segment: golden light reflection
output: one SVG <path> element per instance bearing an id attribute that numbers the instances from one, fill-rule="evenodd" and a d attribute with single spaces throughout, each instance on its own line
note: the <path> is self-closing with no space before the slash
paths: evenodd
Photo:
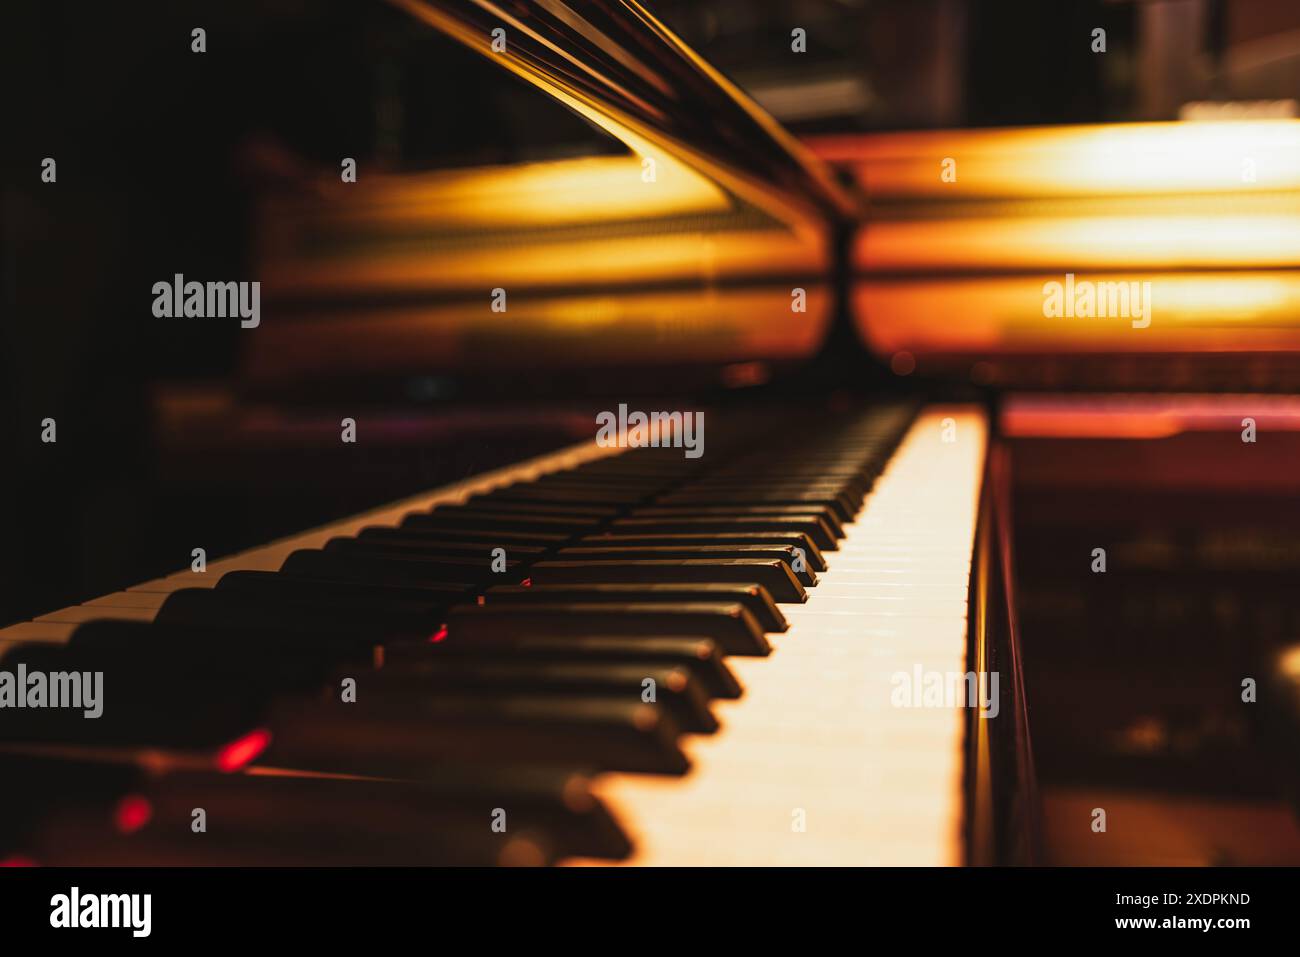
<path id="1" fill-rule="evenodd" d="M 886 355 L 907 352 L 930 372 L 943 357 L 990 358 L 1012 354 L 1300 353 L 1300 120 L 1210 123 L 1169 123 L 891 134 L 819 141 L 818 152 L 855 172 L 873 204 L 853 249 L 855 321 L 866 342 Z M 1080 283 L 1149 283 L 1151 322 L 1132 322 L 1127 314 L 1070 319 L 1045 309 L 1045 284 L 1064 281 L 1067 273 Z M 954 160 L 955 179 L 943 177 L 944 158 Z"/>
<path id="2" fill-rule="evenodd" d="M 972 278 L 860 281 L 855 288 L 853 304 L 859 330 L 873 348 L 887 355 L 902 350 L 912 353 L 981 354 L 1027 352 L 1213 352 L 1300 351 L 1300 274 L 1286 271 L 1196 274 L 1162 273 L 1143 275 L 1109 272 L 1079 273 L 1079 282 L 1151 282 L 1150 326 L 1135 329 L 1129 317 L 1045 317 L 1043 284 L 1062 278 L 1046 274 Z"/>
<path id="3" fill-rule="evenodd" d="M 339 220 L 359 225 L 369 221 L 385 224 L 420 223 L 441 229 L 482 227 L 498 229 L 504 224 L 526 227 L 597 223 L 644 216 L 669 216 L 687 213 L 726 212 L 732 206 L 723 191 L 668 156 L 656 160 L 654 183 L 643 181 L 641 157 L 633 155 L 595 157 L 515 165 L 505 169 L 495 167 L 368 177 L 362 202 L 350 202 L 349 186 L 338 182 L 335 175 L 320 185 L 339 204 L 330 211 Z"/>
<path id="4" fill-rule="evenodd" d="M 486 321 L 480 303 L 435 303 L 375 310 L 366 306 L 335 314 L 325 323 L 310 313 L 263 325 L 258 348 L 247 355 L 245 373 L 253 381 L 277 382 L 315 375 L 344 375 L 360 365 L 377 369 L 416 367 L 427 372 L 520 368 L 626 366 L 649 362 L 749 363 L 784 360 L 813 353 L 827 334 L 833 293 L 825 284 L 807 287 L 807 312 L 791 323 L 789 290 L 783 287 L 643 292 L 637 294 L 521 295 L 512 299 L 508 321 Z M 742 375 L 753 376 L 762 371 L 756 364 Z"/>
<path id="5" fill-rule="evenodd" d="M 856 247 L 855 265 L 871 271 L 1042 269 L 1078 270 L 1108 268 L 1121 264 L 1130 269 L 1209 268 L 1236 267 L 1264 268 L 1287 267 L 1300 263 L 1300 194 L 1293 198 L 1269 204 L 1274 211 L 1245 215 L 1064 216 L 1037 218 L 978 218 L 945 220 L 884 221 L 867 226 Z M 1196 205 L 1189 201 L 1188 208 L 1194 213 Z"/>
<path id="6" fill-rule="evenodd" d="M 810 144 L 820 157 L 853 169 L 872 201 L 900 198 L 948 198 L 1004 196 L 1141 195 L 1212 191 L 1251 192 L 1300 189 L 1300 120 L 1266 120 L 1234 122 L 1156 123 L 915 132 L 858 137 L 834 137 L 815 140 Z M 940 179 L 940 164 L 945 157 L 955 160 L 956 180 L 947 182 Z"/>

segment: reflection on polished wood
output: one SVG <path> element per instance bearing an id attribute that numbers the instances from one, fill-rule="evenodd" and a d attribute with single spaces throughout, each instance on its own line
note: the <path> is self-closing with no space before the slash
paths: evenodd
<path id="1" fill-rule="evenodd" d="M 948 130 L 821 138 L 810 144 L 822 159 L 849 167 L 868 188 L 873 203 L 921 199 L 946 201 L 997 197 L 1130 196 L 1219 192 L 1242 193 L 1300 190 L 1300 120 L 1200 123 L 1146 123 L 969 130 Z M 940 165 L 945 156 L 956 160 L 956 180 L 948 183 L 940 178 Z M 1251 160 L 1250 178 L 1243 178 L 1243 160 Z"/>
<path id="2" fill-rule="evenodd" d="M 1125 273 L 1104 270 L 1079 274 L 1076 279 L 1098 282 L 1151 282 L 1152 322 L 1147 328 L 1135 329 L 1128 317 L 1045 317 L 1043 284 L 1062 281 L 1064 273 L 1024 276 L 893 279 L 862 279 L 855 284 L 853 296 L 858 328 L 871 347 L 888 355 L 903 349 L 918 355 L 930 353 L 980 357 L 1019 352 L 1232 353 L 1300 350 L 1300 273 L 1286 271 L 1177 273 Z"/>
<path id="3" fill-rule="evenodd" d="M 865 343 L 884 355 L 906 354 L 902 369 L 970 377 L 980 384 L 1046 384 L 1058 387 L 1117 385 L 1170 385 L 1163 376 L 1206 382 L 1205 372 L 1239 381 L 1242 357 L 1249 356 L 1257 385 L 1300 381 L 1300 153 L 1300 120 L 1223 123 L 1152 123 L 924 132 L 835 137 L 814 141 L 815 151 L 853 175 L 871 198 L 871 211 L 852 249 L 854 321 Z M 1134 324 L 1127 312 L 1084 318 L 1057 315 L 1045 308 L 1050 283 L 1062 283 L 1149 283 L 1151 313 Z M 1070 363 L 1070 356 L 1130 359 L 1116 366 Z M 1185 367 L 1155 365 L 1168 355 L 1183 358 Z"/>

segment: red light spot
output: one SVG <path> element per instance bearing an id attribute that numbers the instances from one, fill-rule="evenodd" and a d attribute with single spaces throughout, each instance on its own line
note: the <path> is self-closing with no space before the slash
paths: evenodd
<path id="1" fill-rule="evenodd" d="M 119 802 L 115 811 L 115 824 L 119 831 L 126 834 L 133 833 L 143 828 L 150 820 L 152 816 L 152 806 L 147 799 L 139 795 L 128 795 Z"/>
<path id="2" fill-rule="evenodd" d="M 444 624 L 428 639 L 432 643 L 437 643 L 442 641 L 448 636 L 448 628 L 446 624 Z"/>
<path id="3" fill-rule="evenodd" d="M 216 757 L 216 765 L 219 770 L 227 773 L 236 771 L 248 765 L 270 745 L 271 735 L 267 729 L 258 729 L 233 741 L 221 748 Z"/>
<path id="4" fill-rule="evenodd" d="M 36 863 L 33 859 L 20 855 L 14 855 L 0 859 L 0 867 L 36 867 Z"/>
<path id="5" fill-rule="evenodd" d="M 521 583 L 523 587 L 531 587 L 532 583 L 531 578 L 525 578 Z"/>
<path id="6" fill-rule="evenodd" d="M 485 604 L 485 595 L 478 595 L 476 599 L 476 603 L 481 606 Z"/>

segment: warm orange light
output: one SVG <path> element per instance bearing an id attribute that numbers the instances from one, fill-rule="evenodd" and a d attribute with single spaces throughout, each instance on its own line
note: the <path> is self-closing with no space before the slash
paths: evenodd
<path id="1" fill-rule="evenodd" d="M 631 155 L 594 157 L 515 165 L 390 176 L 376 174 L 368 181 L 364 201 L 354 201 L 346 187 L 333 181 L 321 187 L 338 193 L 338 202 L 318 211 L 332 221 L 363 229 L 367 223 L 391 229 L 405 222 L 440 229 L 556 227 L 611 222 L 637 217 L 726 212 L 731 204 L 724 193 L 707 180 L 668 157 L 654 157 L 653 180 L 647 182 L 642 157 Z"/>
<path id="2" fill-rule="evenodd" d="M 937 356 L 1019 353 L 1300 352 L 1300 120 L 1242 122 L 1166 123 L 893 134 L 840 138 L 816 143 L 819 153 L 854 170 L 873 202 L 873 215 L 860 232 L 853 251 L 855 321 L 873 348 L 885 354 L 910 351 L 921 364 Z M 1067 275 L 1084 283 L 1136 283 L 1150 294 L 1150 321 L 1130 322 L 1127 313 L 1096 318 L 1064 317 L 1045 308 L 1047 283 L 1063 283 Z"/>
<path id="3" fill-rule="evenodd" d="M 853 168 L 873 201 L 906 197 L 946 199 L 1004 196 L 1059 196 L 1144 195 L 1195 192 L 1259 192 L 1300 189 L 1300 120 L 1263 120 L 1259 121 L 1191 123 L 1151 123 L 982 130 L 916 132 L 814 140 L 810 145 L 824 158 Z M 954 160 L 955 181 L 940 179 L 941 163 L 946 157 Z"/>
<path id="4" fill-rule="evenodd" d="M 889 355 L 904 349 L 914 354 L 1028 352 L 1213 352 L 1300 351 L 1300 273 L 1285 271 L 1139 274 L 1106 272 L 1080 272 L 1077 278 L 1097 283 L 1150 281 L 1150 325 L 1138 329 L 1126 317 L 1050 318 L 1044 314 L 1044 283 L 1063 279 L 1060 274 L 1038 273 L 1014 276 L 937 279 L 861 280 L 854 289 L 854 311 L 860 330 L 876 350 Z"/>
<path id="5" fill-rule="evenodd" d="M 1239 431 L 1243 416 L 1265 421 L 1270 432 L 1300 432 L 1300 398 L 1277 395 L 1107 395 L 1090 399 L 1077 396 L 1019 394 L 1009 398 L 1001 411 L 1001 432 L 1010 437 L 1059 438 L 1162 439 L 1193 431 Z M 1300 669 L 1300 653 L 1296 654 L 1296 665 Z"/>
<path id="6" fill-rule="evenodd" d="M 857 267 L 873 271 L 992 270 L 1009 268 L 1072 270 L 1111 268 L 1121 264 L 1127 269 L 1210 268 L 1240 267 L 1273 268 L 1300 264 L 1300 198 L 1249 204 L 1258 207 L 1251 214 L 1229 205 L 1217 216 L 1191 200 L 1180 210 L 1151 209 L 1145 214 L 1116 215 L 1104 210 L 1086 211 L 1085 215 L 1072 216 L 1066 213 L 1038 218 L 964 217 L 938 222 L 931 220 L 888 221 L 870 224 L 862 234 L 855 256 Z"/>

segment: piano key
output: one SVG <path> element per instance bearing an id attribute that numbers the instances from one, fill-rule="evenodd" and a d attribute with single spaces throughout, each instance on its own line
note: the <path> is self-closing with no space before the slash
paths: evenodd
<path id="1" fill-rule="evenodd" d="M 806 554 L 800 570 L 796 570 L 798 556 L 793 546 L 748 544 L 732 545 L 721 544 L 625 546 L 590 544 L 585 542 L 578 545 L 562 547 L 547 562 L 571 561 L 629 561 L 656 562 L 690 560 L 762 560 L 783 562 L 801 585 L 811 587 L 817 584 L 816 574 L 809 565 Z M 801 600 L 797 597 L 777 597 L 780 601 Z"/>
<path id="2" fill-rule="evenodd" d="M 87 708 L 25 708 L 12 711 L 0 725 L 0 741 L 202 748 L 215 746 L 241 729 L 260 720 L 277 684 L 270 675 L 253 667 L 222 671 L 171 668 L 140 659 L 111 657 L 74 651 L 68 646 L 29 645 L 9 656 L 13 666 L 24 665 L 29 673 L 74 675 L 78 688 L 90 680 L 95 714 L 88 719 Z M 228 694 L 234 679 L 238 679 L 239 695 Z M 203 708 L 193 708 L 193 701 L 204 701 Z"/>
<path id="3" fill-rule="evenodd" d="M 449 605 L 445 600 L 387 601 L 382 608 L 320 599 L 271 598 L 263 595 L 218 589 L 186 589 L 172 593 L 159 610 L 155 621 L 161 625 L 218 629 L 287 632 L 306 632 L 316 635 L 326 634 L 355 635 L 373 644 L 402 639 L 417 640 L 435 631 L 446 616 Z"/>
<path id="4" fill-rule="evenodd" d="M 694 602 L 669 605 L 630 602 L 622 605 L 604 603 L 502 604 L 456 607 L 449 612 L 447 642 L 473 642 L 517 635 L 547 635 L 566 634 L 607 637 L 622 636 L 643 638 L 659 635 L 704 636 L 714 640 L 725 654 L 762 656 L 770 653 L 771 647 L 758 624 L 741 603 L 732 602 Z"/>
<path id="5" fill-rule="evenodd" d="M 748 485 L 733 488 L 723 492 L 693 487 L 689 490 L 671 492 L 658 496 L 653 503 L 654 507 L 689 506 L 770 506 L 784 508 L 792 511 L 810 505 L 816 505 L 831 509 L 842 524 L 852 520 L 861 502 L 847 494 L 821 494 L 814 492 L 767 491 Z"/>
<path id="6" fill-rule="evenodd" d="M 508 501 L 565 504 L 603 503 L 613 507 L 633 504 L 644 500 L 652 493 L 638 489 L 630 490 L 612 489 L 597 483 L 578 485 L 562 485 L 551 483 L 534 482 L 492 491 L 492 501 L 504 503 Z"/>
<path id="7" fill-rule="evenodd" d="M 628 547 L 655 546 L 666 547 L 688 545 L 771 545 L 797 547 L 803 550 L 807 567 L 817 572 L 823 571 L 827 568 L 825 559 L 821 552 L 805 534 L 797 532 L 734 532 L 728 533 L 667 534 L 651 534 L 647 535 L 627 534 L 597 533 L 578 540 L 573 547 Z"/>
<path id="8" fill-rule="evenodd" d="M 690 766 L 678 745 L 680 729 L 666 710 L 636 699 L 521 695 L 506 697 L 402 696 L 400 700 L 359 697 L 356 703 L 288 704 L 277 707 L 270 720 L 276 734 L 263 759 L 267 765 L 355 774 L 403 777 L 418 773 L 432 762 L 451 761 L 468 763 L 562 765 L 583 764 L 599 770 L 613 769 L 664 774 L 683 774 Z"/>
<path id="9" fill-rule="evenodd" d="M 463 517 L 482 516 L 492 518 L 506 516 L 523 526 L 532 521 L 554 522 L 558 525 L 594 526 L 620 512 L 619 508 L 594 509 L 586 506 L 572 506 L 558 507 L 552 504 L 539 506 L 535 503 L 499 503 L 475 499 L 460 505 L 440 506 L 432 510 L 417 515 L 433 517 Z"/>
<path id="10" fill-rule="evenodd" d="M 573 602 L 585 603 L 598 602 L 660 602 L 675 603 L 697 601 L 728 601 L 742 603 L 765 632 L 781 632 L 789 628 L 786 619 L 765 589 L 758 585 L 732 584 L 590 584 L 570 585 L 536 584 L 529 586 L 495 586 L 487 590 L 482 597 L 485 603 L 516 602 L 520 603 Z"/>
<path id="11" fill-rule="evenodd" d="M 470 497 L 465 504 L 468 509 L 527 515 L 538 515 L 558 517 L 605 518 L 611 517 L 619 513 L 620 509 L 614 506 L 581 505 L 577 504 L 523 501 L 498 498 L 493 492 Z"/>
<path id="12" fill-rule="evenodd" d="M 358 694 L 470 694 L 495 695 L 504 692 L 532 695 L 563 694 L 644 700 L 647 680 L 653 682 L 655 701 L 670 712 L 683 731 L 709 733 L 717 730 L 717 722 L 709 708 L 707 691 L 689 668 L 666 666 L 654 662 L 629 660 L 617 663 L 567 660 L 531 661 L 492 660 L 441 656 L 398 667 L 386 667 L 359 680 Z"/>
<path id="13" fill-rule="evenodd" d="M 283 571 L 300 576 L 370 583 L 425 584 L 460 586 L 468 590 L 477 584 L 495 577 L 511 580 L 511 570 L 518 567 L 520 563 L 507 560 L 507 572 L 499 576 L 492 572 L 488 561 L 450 557 L 439 560 L 425 558 L 343 553 L 304 549 L 293 552 L 284 562 Z"/>
<path id="14" fill-rule="evenodd" d="M 377 660 L 375 637 L 368 632 L 359 634 L 336 631 L 268 630 L 261 628 L 222 629 L 206 626 L 200 628 L 106 620 L 81 624 L 65 643 L 77 661 L 107 671 L 128 666 L 140 675 L 218 675 L 248 683 L 270 682 L 285 690 L 318 687 L 333 669 L 344 664 L 370 668 Z M 422 648 L 428 647 L 427 637 L 416 642 Z M 400 642 L 384 648 L 404 648 Z"/>
<path id="15" fill-rule="evenodd" d="M 364 838 L 345 860 L 324 858 L 321 862 L 357 864 L 373 852 L 366 847 L 386 829 L 398 838 L 411 837 L 411 830 L 479 830 L 491 832 L 497 849 L 503 847 L 504 837 L 489 827 L 497 809 L 505 810 L 508 833 L 541 833 L 560 849 L 609 858 L 623 858 L 630 848 L 625 834 L 591 792 L 589 776 L 565 768 L 512 766 L 498 768 L 442 764 L 410 780 L 332 778 L 313 773 L 298 774 L 256 765 L 236 773 L 186 769 L 185 762 L 136 754 L 83 749 L 84 758 L 0 754 L 0 767 L 25 786 L 0 793 L 0 854 L 19 849 L 42 864 L 79 863 L 76 847 L 68 858 L 30 839 L 32 810 L 56 805 L 83 810 L 82 826 L 92 824 L 84 810 L 107 817 L 84 832 L 89 844 L 99 843 L 110 833 L 138 835 L 146 825 L 158 825 L 192 846 L 189 824 L 194 806 L 213 811 L 204 794 L 225 795 L 214 816 L 235 830 L 256 823 L 265 829 L 248 853 L 278 844 L 277 831 L 292 824 L 288 819 L 301 803 L 322 802 L 340 812 L 338 820 L 322 821 L 320 813 L 311 814 L 310 826 L 353 833 Z M 122 814 L 124 797 L 145 797 L 148 805 L 128 818 Z M 436 851 L 426 850 L 413 863 L 447 863 Z M 169 827 L 169 805 L 182 810 L 181 827 Z M 494 851 L 477 863 L 500 863 Z M 13 841 L 14 835 L 29 837 L 23 846 Z M 129 855 L 134 849 L 126 846 L 114 852 Z M 200 856 L 193 863 L 213 862 Z"/>
<path id="16" fill-rule="evenodd" d="M 730 660 L 747 691 L 743 700 L 716 704 L 723 729 L 715 736 L 686 738 L 683 745 L 695 767 L 679 782 L 612 773 L 596 779 L 595 788 L 629 830 L 636 848 L 628 864 L 953 864 L 962 862 L 964 717 L 962 710 L 893 708 L 889 675 L 921 666 L 926 672 L 966 671 L 966 614 L 955 610 L 966 598 L 968 579 L 949 578 L 933 596 L 955 603 L 944 616 L 890 615 L 840 603 L 858 592 L 840 569 L 840 561 L 871 552 L 870 539 L 878 531 L 948 540 L 956 551 L 972 551 L 987 427 L 982 411 L 968 407 L 929 407 L 918 417 L 888 465 L 808 604 L 786 609 L 791 631 L 776 637 L 773 656 Z M 957 442 L 940 442 L 941 422 L 948 417 L 955 419 Z M 802 813 L 807 829 L 792 828 L 793 814 Z"/>
<path id="17" fill-rule="evenodd" d="M 120 607 L 157 609 L 165 599 L 165 593 L 147 592 L 133 592 L 127 591 L 110 594 L 84 603 L 84 607 L 105 608 L 116 608 Z"/>
<path id="18" fill-rule="evenodd" d="M 466 865 L 547 864 L 564 847 L 588 846 L 601 855 L 617 855 L 626 849 L 626 840 L 608 818 L 567 825 L 567 841 L 552 843 L 566 828 L 563 804 L 504 788 L 465 799 L 440 794 L 410 783 L 296 775 L 226 775 L 184 771 L 150 784 L 98 813 L 64 813 L 33 839 L 31 853 L 42 864 L 187 866 L 197 864 L 304 866 L 343 862 L 354 865 L 415 865 L 432 863 Z M 212 821 L 221 823 L 219 841 L 196 840 L 190 829 L 194 807 L 203 807 Z M 508 832 L 496 834 L 490 826 L 495 807 L 507 811 Z"/>
<path id="19" fill-rule="evenodd" d="M 322 550 L 376 554 L 388 553 L 397 555 L 408 554 L 414 556 L 442 556 L 460 558 L 479 558 L 489 563 L 496 548 L 504 548 L 509 556 L 524 560 L 547 554 L 548 549 L 534 545 L 511 544 L 508 548 L 500 543 L 486 542 L 451 541 L 433 538 L 409 537 L 404 538 L 371 536 L 366 538 L 334 538 L 325 543 Z"/>
<path id="20" fill-rule="evenodd" d="M 381 608 L 390 603 L 411 603 L 444 608 L 463 598 L 464 590 L 458 586 L 431 584 L 401 585 L 303 577 L 284 572 L 243 571 L 226 573 L 215 586 L 216 593 L 237 593 L 264 597 L 346 604 L 362 608 Z"/>
<path id="21" fill-rule="evenodd" d="M 508 549 L 546 549 L 571 540 L 572 536 L 567 534 L 529 533 L 513 531 L 437 528 L 367 526 L 355 534 L 358 540 L 368 540 L 421 543 L 426 542 L 450 542 L 476 544 L 490 543 L 489 547 L 502 547 Z"/>
<path id="22" fill-rule="evenodd" d="M 716 517 L 616 518 L 608 524 L 609 530 L 620 534 L 751 531 L 798 531 L 809 535 L 817 546 L 825 551 L 837 549 L 836 539 L 831 529 L 816 515 L 798 516 L 735 518 Z"/>
<path id="23" fill-rule="evenodd" d="M 656 504 L 636 507 L 627 513 L 627 518 L 655 518 L 700 517 L 743 518 L 756 517 L 771 518 L 800 517 L 810 515 L 818 517 L 836 538 L 843 538 L 842 526 L 833 509 L 826 506 L 810 505 L 801 509 L 773 506 L 751 505 L 725 505 L 721 506 L 681 505 L 673 506 Z"/>
<path id="24" fill-rule="evenodd" d="M 689 670 L 711 698 L 739 698 L 742 688 L 724 659 L 718 644 L 709 638 L 662 635 L 643 636 L 585 636 L 581 635 L 541 636 L 507 634 L 480 635 L 474 642 L 453 641 L 419 646 L 399 646 L 392 649 L 389 658 L 396 663 L 452 658 L 488 658 L 492 660 L 613 662 L 642 661 Z"/>
<path id="25" fill-rule="evenodd" d="M 785 558 L 709 558 L 664 560 L 612 559 L 590 559 L 547 560 L 534 564 L 528 572 L 533 584 L 629 583 L 749 583 L 763 586 L 776 602 L 802 603 L 807 600 L 807 593 Z"/>
<path id="26" fill-rule="evenodd" d="M 111 617 L 124 620 L 152 621 L 155 613 L 154 609 L 147 607 L 137 607 L 123 605 L 113 606 L 77 605 L 38 617 L 32 620 L 37 623 L 65 623 L 74 624 L 105 617 Z"/>
<path id="27" fill-rule="evenodd" d="M 523 516 L 516 513 L 475 509 L 463 510 L 456 506 L 454 511 L 446 507 L 440 507 L 432 512 L 408 515 L 402 522 L 402 528 L 440 529 L 455 528 L 482 530 L 500 529 L 509 532 L 527 532 L 575 534 L 586 533 L 600 526 L 602 520 L 594 518 L 570 517 L 551 517 L 540 515 Z"/>
<path id="28" fill-rule="evenodd" d="M 78 622 L 44 622 L 23 622 L 0 629 L 0 643 L 6 648 L 29 642 L 59 644 L 67 641 L 68 637 L 76 630 Z"/>

